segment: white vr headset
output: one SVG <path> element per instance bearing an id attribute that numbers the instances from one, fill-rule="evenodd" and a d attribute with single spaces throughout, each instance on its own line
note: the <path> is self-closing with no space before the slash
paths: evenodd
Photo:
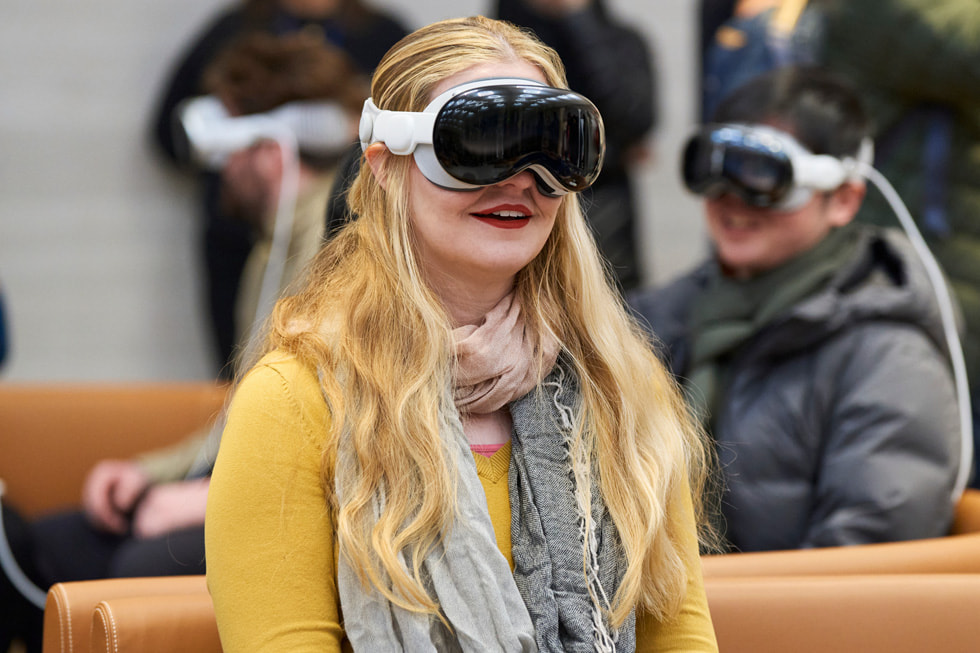
<path id="1" fill-rule="evenodd" d="M 588 99 L 567 89 L 554 88 L 533 80 L 517 78 L 491 78 L 464 83 L 448 90 L 431 101 L 422 112 L 380 110 L 370 98 L 364 102 L 359 131 L 362 148 L 381 141 L 394 155 L 413 155 L 419 170 L 434 184 L 451 190 L 471 190 L 500 182 L 526 170 L 531 170 L 541 192 L 552 197 L 583 190 L 593 183 L 600 170 L 604 149 L 604 130 L 599 112 Z"/>
<path id="2" fill-rule="evenodd" d="M 836 157 L 824 154 L 813 154 L 789 134 L 768 126 L 727 123 L 707 125 L 689 139 L 684 149 L 682 164 L 683 180 L 688 189 L 699 195 L 710 196 L 732 193 L 754 207 L 791 211 L 803 206 L 815 191 L 832 191 L 847 181 L 862 178 L 862 171 L 873 162 L 873 145 L 871 139 L 865 139 L 853 157 Z"/>
<path id="3" fill-rule="evenodd" d="M 267 112 L 240 116 L 231 116 L 221 101 L 213 96 L 202 96 L 185 100 L 177 110 L 178 139 L 185 142 L 192 159 L 200 165 L 210 169 L 219 169 L 231 153 L 265 139 L 290 142 L 301 151 L 316 155 L 332 155 L 340 152 L 349 145 L 349 118 L 347 112 L 333 101 L 298 101 L 287 103 Z"/>

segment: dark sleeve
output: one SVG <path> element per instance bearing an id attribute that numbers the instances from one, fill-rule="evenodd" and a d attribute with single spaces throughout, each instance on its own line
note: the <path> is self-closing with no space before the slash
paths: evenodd
<path id="1" fill-rule="evenodd" d="M 699 51 L 703 65 L 703 57 L 709 46 L 713 41 L 716 32 L 734 13 L 736 0 L 701 0 L 698 11 L 699 27 Z"/>
<path id="2" fill-rule="evenodd" d="M 566 17 L 558 22 L 565 46 L 558 50 L 566 66 L 571 88 L 589 97 L 602 113 L 609 145 L 613 148 L 621 149 L 637 142 L 657 125 L 658 88 L 652 49 L 638 32 L 613 22 L 595 8 L 590 8 Z"/>
<path id="3" fill-rule="evenodd" d="M 218 51 L 234 38 L 240 34 L 243 28 L 243 20 L 238 9 L 232 9 L 220 14 L 194 38 L 177 60 L 161 93 L 152 117 L 151 138 L 154 145 L 170 162 L 180 165 L 185 164 L 174 137 L 173 123 L 175 109 L 184 99 L 200 94 L 202 90 L 200 85 L 203 72 Z"/>
<path id="4" fill-rule="evenodd" d="M 688 274 L 664 286 L 633 291 L 627 294 L 627 303 L 630 310 L 641 326 L 651 335 L 655 348 L 661 359 L 676 376 L 683 376 L 687 371 L 689 352 L 689 320 L 692 303 L 691 299 L 700 291 L 699 277 L 695 274 Z"/>
<path id="5" fill-rule="evenodd" d="M 839 370 L 819 370 L 820 377 L 834 376 L 834 393 L 827 400 L 826 433 L 810 519 L 801 547 L 821 547 L 944 536 L 951 524 L 953 505 L 952 494 L 960 459 L 961 439 L 953 379 L 945 359 L 932 341 L 916 328 L 905 324 L 883 325 L 877 323 L 856 334 L 840 359 Z"/>

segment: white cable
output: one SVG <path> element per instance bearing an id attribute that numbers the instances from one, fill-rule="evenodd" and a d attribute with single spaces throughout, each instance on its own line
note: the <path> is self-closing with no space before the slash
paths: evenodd
<path id="1" fill-rule="evenodd" d="M 967 378 L 965 361 L 956 325 L 955 312 L 949 288 L 942 271 L 901 198 L 889 181 L 871 165 L 859 163 L 859 173 L 873 183 L 883 195 L 898 218 L 912 245 L 922 262 L 937 300 L 953 371 L 957 395 L 961 433 L 961 459 L 952 497 L 954 501 L 959 499 L 969 480 L 973 459 L 973 430 L 970 393 Z"/>
<path id="2" fill-rule="evenodd" d="M 44 611 L 46 600 L 46 592 L 31 581 L 19 566 L 11 550 L 2 518 L 2 504 L 0 504 L 0 566 L 15 588 L 29 601 L 40 609 Z M 4 494 L 5 485 L 0 478 L 0 497 Z"/>

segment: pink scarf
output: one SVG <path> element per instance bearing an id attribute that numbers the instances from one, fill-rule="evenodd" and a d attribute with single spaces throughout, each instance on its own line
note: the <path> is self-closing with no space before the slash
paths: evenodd
<path id="1" fill-rule="evenodd" d="M 492 413 L 513 400 L 526 394 L 538 384 L 540 379 L 536 365 L 537 353 L 526 332 L 520 305 L 512 291 L 489 311 L 480 324 L 460 327 L 453 331 L 457 360 L 457 371 L 454 399 L 461 413 L 481 414 Z M 559 348 L 556 340 L 547 333 L 542 336 L 542 375 L 546 375 L 552 368 L 557 358 Z"/>

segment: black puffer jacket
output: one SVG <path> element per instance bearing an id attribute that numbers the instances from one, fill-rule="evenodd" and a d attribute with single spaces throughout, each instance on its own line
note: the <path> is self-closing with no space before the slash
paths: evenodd
<path id="1" fill-rule="evenodd" d="M 757 332 L 732 358 L 714 433 L 726 485 L 722 509 L 732 547 L 745 551 L 831 546 L 943 536 L 953 516 L 951 496 L 958 470 L 961 442 L 955 392 L 938 310 L 932 289 L 907 240 L 900 233 L 863 227 L 858 256 L 827 286 Z M 690 342 L 687 320 L 693 300 L 708 276 L 709 263 L 664 288 L 631 297 L 632 304 L 666 346 L 665 354 L 678 378 L 686 376 Z"/>

